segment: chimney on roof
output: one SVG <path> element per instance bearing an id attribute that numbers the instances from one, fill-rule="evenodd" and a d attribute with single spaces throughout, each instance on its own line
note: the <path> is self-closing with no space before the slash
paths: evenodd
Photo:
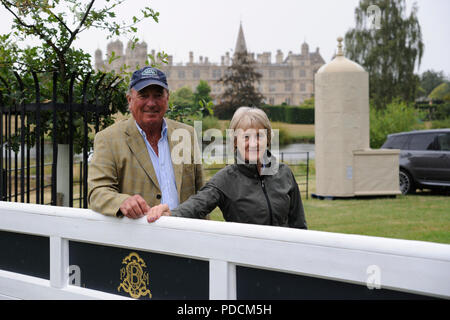
<path id="1" fill-rule="evenodd" d="M 283 54 L 281 50 L 277 50 L 276 59 L 276 63 L 279 64 L 283 63 Z"/>

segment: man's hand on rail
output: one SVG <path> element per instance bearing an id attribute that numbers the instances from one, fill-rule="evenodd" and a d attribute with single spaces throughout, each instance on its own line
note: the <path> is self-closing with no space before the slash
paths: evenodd
<path id="1" fill-rule="evenodd" d="M 171 214 L 169 207 L 167 204 L 161 204 L 151 208 L 149 212 L 147 214 L 147 221 L 150 223 L 154 222 L 164 215 L 165 216 L 170 216 Z"/>
<path id="2" fill-rule="evenodd" d="M 137 219 L 143 217 L 150 209 L 150 207 L 142 197 L 138 194 L 128 198 L 121 204 L 120 208 L 119 208 L 123 215 L 129 218 L 133 219 Z"/>

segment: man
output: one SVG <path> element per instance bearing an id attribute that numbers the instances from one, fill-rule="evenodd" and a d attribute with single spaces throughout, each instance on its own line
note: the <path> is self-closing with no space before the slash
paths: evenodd
<path id="1" fill-rule="evenodd" d="M 134 72 L 130 81 L 127 97 L 132 118 L 121 121 L 97 133 L 94 142 L 94 153 L 89 166 L 88 179 L 89 190 L 88 197 L 89 207 L 95 211 L 108 215 L 125 216 L 135 219 L 144 216 L 152 206 L 165 203 L 174 208 L 198 191 L 203 185 L 202 165 L 194 162 L 194 155 L 198 150 L 193 128 L 186 125 L 163 117 L 168 109 L 169 93 L 166 75 L 161 71 L 152 67 L 145 67 Z M 188 133 L 190 140 L 189 146 L 191 158 L 184 162 L 172 161 L 171 152 L 177 144 L 175 140 L 180 130 Z"/>

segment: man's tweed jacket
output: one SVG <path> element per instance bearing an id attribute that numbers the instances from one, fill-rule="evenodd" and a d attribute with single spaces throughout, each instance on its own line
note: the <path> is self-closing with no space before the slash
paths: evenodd
<path id="1" fill-rule="evenodd" d="M 121 121 L 97 133 L 94 142 L 94 153 L 89 165 L 88 176 L 88 201 L 90 209 L 104 214 L 117 216 L 120 204 L 131 195 L 140 194 L 151 207 L 160 204 L 161 192 L 155 172 L 144 140 L 136 126 L 134 118 L 130 117 L 129 119 Z M 178 193 L 179 203 L 183 202 L 198 191 L 204 184 L 201 164 L 194 164 L 194 153 L 195 147 L 199 151 L 194 134 L 194 128 L 190 126 L 165 118 L 168 130 L 168 138 Z M 178 151 L 183 147 L 179 141 L 186 143 L 185 148 L 190 148 L 190 156 L 187 152 L 183 161 L 178 164 L 174 163 L 173 150 L 175 146 L 175 154 L 184 154 Z M 172 135 L 176 129 L 185 129 L 189 132 L 190 140 L 177 137 L 180 130 L 177 130 L 172 142 Z M 197 157 L 200 153 L 195 153 Z"/>

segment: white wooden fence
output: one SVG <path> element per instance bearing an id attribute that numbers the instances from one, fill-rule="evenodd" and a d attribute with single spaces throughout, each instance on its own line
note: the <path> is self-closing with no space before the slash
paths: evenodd
<path id="1" fill-rule="evenodd" d="M 209 299 L 236 299 L 236 265 L 363 285 L 371 284 L 374 266 L 381 288 L 440 298 L 450 298 L 450 245 L 427 242 L 403 240 L 264 226 L 171 217 L 163 217 L 151 225 L 144 218 L 136 220 L 103 216 L 90 210 L 6 202 L 0 202 L 0 230 L 11 232 L 43 236 L 50 238 L 50 281 L 9 271 L 0 270 L 0 298 L 7 299 L 124 299 L 124 297 L 94 290 L 68 285 L 69 241 L 85 242 L 197 259 L 209 262 Z"/>

